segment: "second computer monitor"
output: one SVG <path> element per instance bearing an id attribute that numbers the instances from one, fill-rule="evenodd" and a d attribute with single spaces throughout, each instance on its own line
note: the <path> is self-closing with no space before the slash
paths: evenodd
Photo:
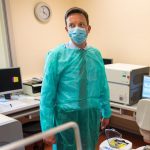
<path id="1" fill-rule="evenodd" d="M 146 75 L 144 75 L 143 80 L 143 85 L 142 94 L 142 98 L 146 98 L 150 99 L 150 76 Z"/>

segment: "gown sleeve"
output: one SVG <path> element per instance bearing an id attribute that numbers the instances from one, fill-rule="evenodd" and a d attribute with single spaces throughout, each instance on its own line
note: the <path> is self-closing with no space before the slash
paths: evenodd
<path id="1" fill-rule="evenodd" d="M 112 111 L 111 112 L 110 101 L 110 95 L 108 83 L 106 75 L 105 68 L 102 57 L 99 51 L 99 54 L 101 58 L 102 61 L 101 66 L 102 72 L 101 70 L 102 76 L 100 77 L 104 80 L 102 80 L 102 85 L 101 89 L 100 98 L 101 99 L 100 102 L 101 108 L 102 118 L 106 118 L 104 119 L 110 118 Z"/>
<path id="2" fill-rule="evenodd" d="M 42 131 L 45 131 L 49 129 L 54 127 L 54 109 L 56 101 L 56 97 L 57 81 L 58 83 L 57 76 L 57 61 L 55 53 L 51 52 L 49 52 L 47 57 L 46 60 L 44 71 L 44 74 L 43 79 L 41 92 L 40 105 L 40 119 Z"/>
<path id="3" fill-rule="evenodd" d="M 101 94 L 102 102 L 102 108 L 101 106 L 102 110 L 102 117 L 106 119 L 106 118 L 110 118 L 111 114 L 110 99 L 109 93 L 109 89 L 107 79 L 105 73 L 105 69 L 104 72 L 104 78 L 103 76 L 104 82 Z"/>

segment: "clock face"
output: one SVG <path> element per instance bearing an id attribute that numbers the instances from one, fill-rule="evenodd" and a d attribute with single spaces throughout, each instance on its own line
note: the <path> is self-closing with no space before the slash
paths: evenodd
<path id="1" fill-rule="evenodd" d="M 41 14 L 43 18 L 43 19 L 47 19 L 50 15 L 50 12 L 48 7 L 46 6 L 42 6 L 40 12 L 41 10 Z"/>
<path id="2" fill-rule="evenodd" d="M 35 6 L 35 15 L 38 20 L 42 22 L 48 22 L 50 17 L 50 12 L 51 14 L 49 6 L 45 3 L 43 2 L 39 3 Z"/>

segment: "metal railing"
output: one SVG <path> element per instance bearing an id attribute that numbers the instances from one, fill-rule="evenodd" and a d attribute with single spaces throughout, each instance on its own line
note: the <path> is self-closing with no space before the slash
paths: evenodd
<path id="1" fill-rule="evenodd" d="M 51 129 L 45 132 L 36 134 L 27 138 L 14 142 L 11 143 L 7 145 L 0 147 L 0 150 L 12 150 L 23 147 L 38 141 L 44 139 L 42 138 L 48 137 L 52 135 L 54 135 L 65 130 L 70 129 L 68 128 L 73 128 L 75 134 L 75 138 L 77 147 L 77 150 L 82 150 L 80 135 L 79 129 L 78 125 L 74 122 L 69 122 L 64 124 Z"/>

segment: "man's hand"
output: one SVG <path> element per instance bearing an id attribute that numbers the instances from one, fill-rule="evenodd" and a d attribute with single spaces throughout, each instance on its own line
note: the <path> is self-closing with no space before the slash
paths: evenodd
<path id="1" fill-rule="evenodd" d="M 43 139 L 44 143 L 48 145 L 52 145 L 52 144 L 56 143 L 56 139 L 55 136 L 51 136 Z"/>
<path id="2" fill-rule="evenodd" d="M 101 130 L 105 129 L 109 124 L 110 119 L 103 119 L 105 118 L 101 119 Z"/>

